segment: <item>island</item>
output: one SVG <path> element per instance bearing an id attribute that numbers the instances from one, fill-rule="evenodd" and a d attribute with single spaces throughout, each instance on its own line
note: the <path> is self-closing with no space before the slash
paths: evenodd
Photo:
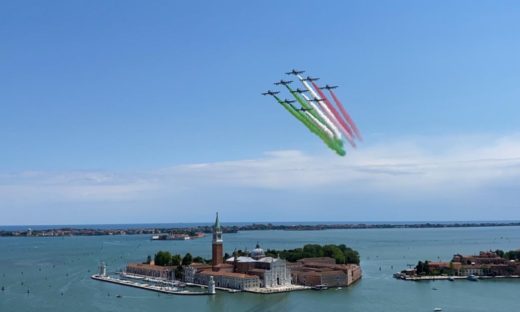
<path id="1" fill-rule="evenodd" d="M 147 234 L 158 239 L 173 237 L 182 241 L 188 237 L 193 238 L 200 237 L 200 233 L 208 234 L 212 233 L 212 229 L 211 225 L 199 225 L 197 226 L 160 227 L 135 227 L 129 226 L 125 228 L 119 226 L 112 228 L 86 228 L 78 226 L 61 227 L 41 229 L 34 229 L 28 228 L 24 230 L 0 230 L 0 237 L 48 237 L 81 236 L 116 235 L 138 235 Z M 466 222 L 434 223 L 426 222 L 424 223 L 345 223 L 323 224 L 275 224 L 269 223 L 265 224 L 227 225 L 222 226 L 223 233 L 236 233 L 240 231 L 255 231 L 272 230 L 295 231 L 313 231 L 337 229 L 412 229 L 435 228 L 456 228 L 520 226 L 520 222 Z"/>
<path id="2" fill-rule="evenodd" d="M 235 292 L 243 291 L 255 293 L 266 294 L 311 289 L 321 290 L 331 287 L 341 288 L 350 286 L 361 278 L 360 258 L 358 252 L 343 244 L 337 245 L 330 244 L 326 245 L 307 244 L 300 248 L 280 250 L 269 249 L 264 250 L 258 242 L 252 251 L 234 250 L 232 254 L 224 253 L 223 233 L 217 213 L 216 221 L 213 226 L 211 247 L 212 255 L 211 259 L 207 259 L 187 253 L 183 256 L 166 251 L 159 251 L 153 257 L 149 255 L 145 262 L 130 263 L 118 273 L 119 277 L 106 277 L 106 267 L 101 266 L 100 273 L 91 277 L 95 279 L 134 287 L 145 288 L 142 284 L 151 285 L 155 287 L 148 289 L 157 291 L 157 287 L 162 290 L 172 294 L 192 294 L 179 289 L 192 286 Z"/>

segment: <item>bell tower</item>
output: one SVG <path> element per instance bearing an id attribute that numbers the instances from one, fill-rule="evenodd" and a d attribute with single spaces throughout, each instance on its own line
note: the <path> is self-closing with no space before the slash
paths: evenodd
<path id="1" fill-rule="evenodd" d="M 223 250 L 222 231 L 219 220 L 218 212 L 217 211 L 215 223 L 213 229 L 212 252 L 212 266 L 216 266 L 223 263 Z"/>

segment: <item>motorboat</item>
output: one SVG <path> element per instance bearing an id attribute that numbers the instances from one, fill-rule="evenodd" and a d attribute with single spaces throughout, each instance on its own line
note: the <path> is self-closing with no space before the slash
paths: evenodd
<path id="1" fill-rule="evenodd" d="M 467 275 L 467 279 L 470 281 L 478 281 L 478 277 L 472 274 L 468 276 Z"/>

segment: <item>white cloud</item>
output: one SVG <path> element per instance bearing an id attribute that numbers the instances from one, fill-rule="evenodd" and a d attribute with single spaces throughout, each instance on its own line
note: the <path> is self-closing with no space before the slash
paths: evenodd
<path id="1" fill-rule="evenodd" d="M 28 172 L 0 174 L 0 206 L 44 206 L 50 203 L 98 203 L 109 202 L 134 203 L 138 201 L 176 201 L 177 197 L 188 198 L 193 195 L 199 203 L 205 199 L 198 194 L 205 193 L 209 201 L 216 192 L 231 197 L 242 190 L 265 192 L 290 191 L 317 198 L 323 194 L 350 195 L 387 198 L 399 206 L 399 201 L 441 199 L 467 204 L 473 196 L 477 200 L 483 196 L 500 197 L 500 188 L 520 189 L 520 135 L 501 137 L 466 136 L 445 138 L 423 138 L 419 137 L 380 142 L 372 145 L 362 144 L 358 150 L 352 151 L 345 157 L 338 157 L 331 153 L 320 155 L 309 155 L 299 151 L 281 151 L 269 152 L 258 158 L 220 162 L 179 165 L 147 172 L 105 172 L 87 171 L 65 172 Z M 503 202 L 504 206 L 515 206 L 513 202 Z"/>

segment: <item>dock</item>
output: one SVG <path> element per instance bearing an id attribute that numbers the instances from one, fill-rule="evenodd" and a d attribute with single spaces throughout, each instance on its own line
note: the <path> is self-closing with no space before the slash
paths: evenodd
<path id="1" fill-rule="evenodd" d="M 266 294 L 281 293 L 295 291 L 304 290 L 308 290 L 312 288 L 308 286 L 296 285 L 291 285 L 289 286 L 285 286 L 270 288 L 249 288 L 242 290 L 223 287 L 215 287 L 215 289 L 232 293 L 246 292 L 260 294 Z M 186 283 L 187 286 L 206 288 L 209 287 L 206 285 L 198 284 L 194 283 Z"/>
<path id="2" fill-rule="evenodd" d="M 231 293 L 237 293 L 242 291 L 243 290 L 229 288 L 217 286 L 215 286 L 216 291 L 217 290 L 224 291 Z M 195 287 L 206 288 L 207 290 L 208 286 L 206 285 L 194 283 L 191 283 L 187 282 L 186 285 L 190 287 Z"/>
<path id="3" fill-rule="evenodd" d="M 265 294 L 282 293 L 295 291 L 308 290 L 312 289 L 312 287 L 300 285 L 291 285 L 289 286 L 284 286 L 269 288 L 253 288 L 245 289 L 244 291 L 246 292 L 258 294 Z"/>
<path id="4" fill-rule="evenodd" d="M 208 292 L 195 292 L 187 290 L 182 290 L 178 288 L 174 287 L 166 286 L 159 286 L 151 284 L 142 283 L 125 280 L 108 276 L 105 276 L 96 274 L 91 276 L 92 279 L 105 282 L 137 288 L 153 291 L 166 294 L 177 295 L 189 295 L 193 296 L 210 295 L 215 295 Z"/>

